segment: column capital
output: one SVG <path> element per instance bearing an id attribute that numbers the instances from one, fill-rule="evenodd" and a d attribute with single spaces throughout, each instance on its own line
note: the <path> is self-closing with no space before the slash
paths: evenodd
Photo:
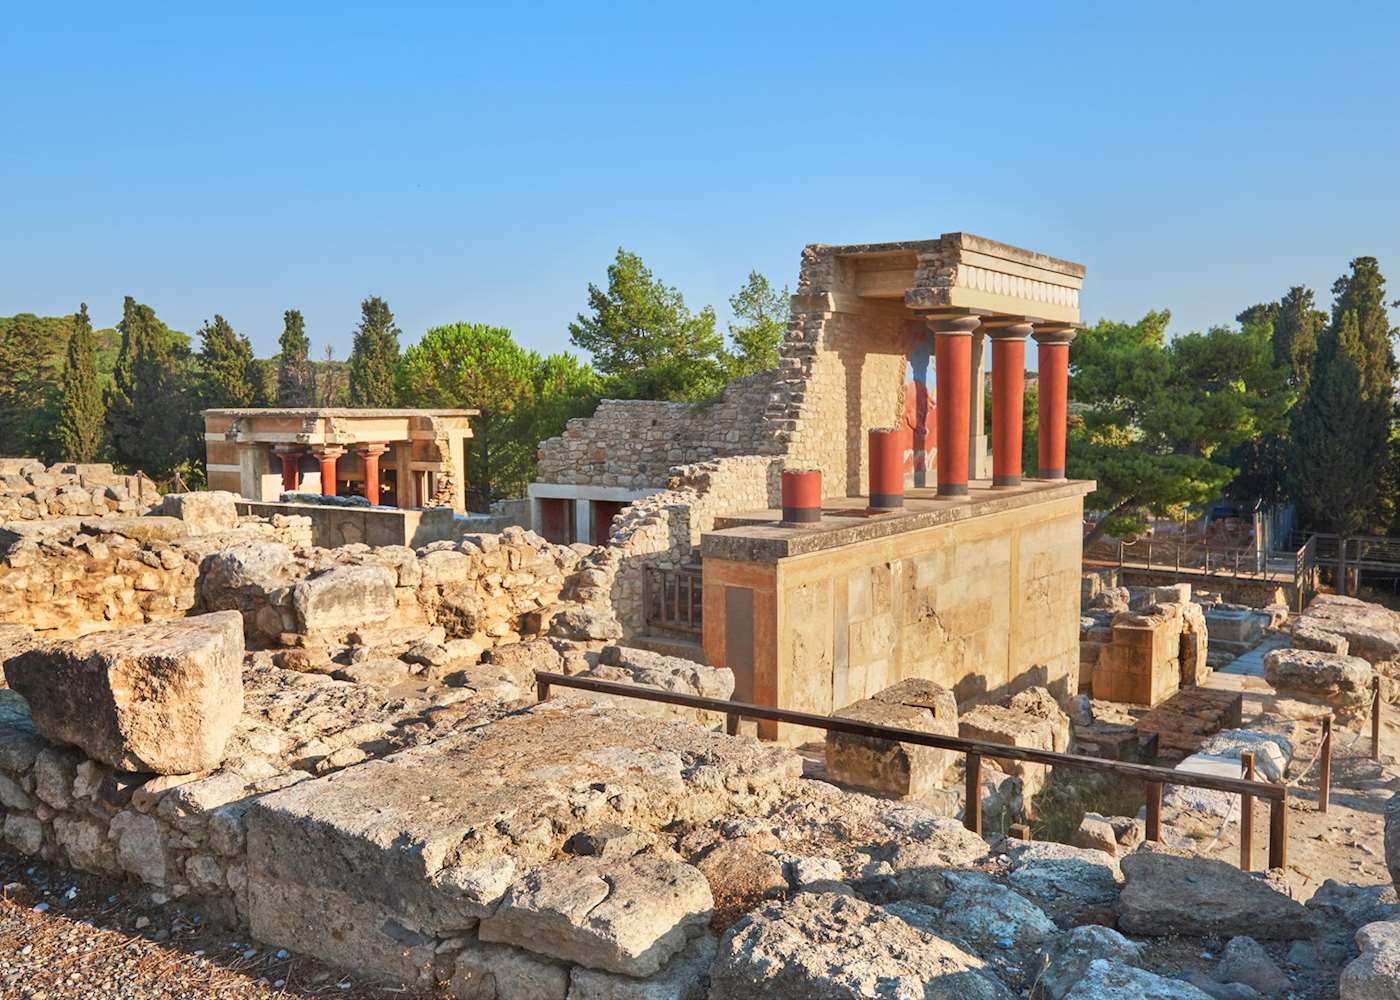
<path id="1" fill-rule="evenodd" d="M 956 314 L 933 315 L 925 317 L 927 328 L 935 334 L 952 335 L 970 335 L 982 324 L 985 314 L 978 312 L 969 312 Z"/>
<path id="2" fill-rule="evenodd" d="M 1012 340 L 1024 340 L 1032 335 L 1034 331 L 1033 321 L 1025 317 L 999 316 L 984 320 L 982 327 L 993 341 Z"/>
<path id="3" fill-rule="evenodd" d="M 1069 345 L 1074 339 L 1082 325 L 1078 324 L 1036 324 L 1034 329 L 1033 338 L 1041 346 Z"/>
<path id="4" fill-rule="evenodd" d="M 346 448 L 340 445 L 314 445 L 309 448 L 318 459 L 338 458 L 346 454 Z"/>
<path id="5" fill-rule="evenodd" d="M 287 455 L 300 455 L 304 453 L 306 449 L 305 445 L 295 444 L 275 444 L 272 449 L 274 453 L 280 456 Z"/>
<path id="6" fill-rule="evenodd" d="M 369 456 L 376 457 L 385 454 L 389 446 L 385 443 L 362 443 L 354 445 L 354 451 L 359 455 L 363 457 Z"/>

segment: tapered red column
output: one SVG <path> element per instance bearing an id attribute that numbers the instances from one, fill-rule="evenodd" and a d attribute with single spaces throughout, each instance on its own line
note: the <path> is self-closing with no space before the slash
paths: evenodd
<path id="1" fill-rule="evenodd" d="M 281 461 L 282 485 L 284 492 L 296 492 L 300 484 L 299 461 L 305 449 L 299 445 L 278 445 L 273 449 Z"/>
<path id="2" fill-rule="evenodd" d="M 363 460 L 365 472 L 365 497 L 371 504 L 378 505 L 380 480 L 379 465 L 379 457 L 387 450 L 387 446 L 383 444 L 369 444 L 358 448 L 357 453 Z"/>
<path id="3" fill-rule="evenodd" d="M 1008 488 L 1022 485 L 1021 467 L 1023 434 L 1025 339 L 1033 331 L 1030 323 L 1011 323 L 991 330 L 993 365 L 993 403 L 992 426 L 993 450 L 993 488 Z"/>
<path id="4" fill-rule="evenodd" d="M 1069 346 L 1075 335 L 1074 328 L 1065 326 L 1037 327 L 1034 334 L 1038 347 L 1039 391 L 1038 474 L 1040 479 L 1057 480 L 1065 479 L 1065 465 L 1068 389 Z"/>
<path id="5" fill-rule="evenodd" d="M 967 315 L 929 320 L 928 325 L 935 335 L 937 442 L 937 494 L 941 497 L 959 497 L 968 495 L 968 473 L 971 390 L 971 334 L 981 323 L 979 317 Z"/>
<path id="6" fill-rule="evenodd" d="M 320 464 L 322 494 L 326 496 L 336 496 L 336 463 L 338 458 L 345 453 L 344 448 L 338 447 L 315 448 L 314 453 Z"/>

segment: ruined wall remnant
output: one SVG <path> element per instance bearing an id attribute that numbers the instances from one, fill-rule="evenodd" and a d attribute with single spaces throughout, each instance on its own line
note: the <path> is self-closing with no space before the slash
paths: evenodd
<path id="1" fill-rule="evenodd" d="M 1151 706 L 1164 701 L 1184 685 L 1200 685 L 1210 673 L 1207 663 L 1208 635 L 1204 611 L 1190 599 L 1190 585 L 1153 588 L 1137 610 L 1127 610 L 1128 590 L 1120 588 L 1097 591 L 1082 612 L 1080 627 L 1081 686 L 1095 698 Z"/>
<path id="2" fill-rule="evenodd" d="M 102 516 L 113 514 L 133 515 L 146 513 L 161 502 L 161 496 L 152 481 L 143 475 L 124 475 L 115 473 L 110 465 L 61 463 L 47 467 L 39 460 L 23 458 L 0 458 L 0 522 L 45 520 L 59 517 Z"/>

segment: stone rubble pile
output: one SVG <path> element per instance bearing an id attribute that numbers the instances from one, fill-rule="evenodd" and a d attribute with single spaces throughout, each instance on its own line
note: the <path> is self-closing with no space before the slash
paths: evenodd
<path id="1" fill-rule="evenodd" d="M 1339 714 L 1353 720 L 1365 714 L 1372 673 L 1382 679 L 1382 696 L 1390 703 L 1400 702 L 1400 615 L 1382 606 L 1339 595 L 1319 594 L 1290 625 L 1292 651 L 1278 651 L 1287 655 L 1276 660 L 1276 671 L 1290 694 L 1304 701 L 1335 706 Z"/>
<path id="2" fill-rule="evenodd" d="M 144 514 L 160 503 L 161 497 L 153 482 L 144 476 L 116 474 L 108 464 L 58 464 L 47 466 L 35 459 L 0 458 L 0 522 L 45 520 L 54 518 Z"/>

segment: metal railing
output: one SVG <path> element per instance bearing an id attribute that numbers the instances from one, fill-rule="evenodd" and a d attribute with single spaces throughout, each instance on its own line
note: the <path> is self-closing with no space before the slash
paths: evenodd
<path id="1" fill-rule="evenodd" d="M 702 632 L 703 623 L 702 571 L 700 565 L 688 565 L 675 569 L 652 566 L 644 566 L 643 585 L 643 605 L 646 625 L 697 635 Z"/>
<path id="2" fill-rule="evenodd" d="M 1134 541 L 1098 542 L 1084 554 L 1084 564 L 1222 578 L 1234 581 L 1292 584 L 1298 597 L 1298 610 L 1302 611 L 1315 588 L 1316 542 L 1311 538 L 1293 552 L 1268 553 L 1251 546 L 1214 546 L 1204 542 L 1185 542 L 1147 538 Z"/>
<path id="3" fill-rule="evenodd" d="M 741 719 L 766 720 L 858 736 L 955 751 L 965 755 L 966 793 L 963 825 L 980 836 L 982 829 L 981 764 L 984 757 L 1086 769 L 1144 781 L 1147 802 L 1146 839 L 1160 842 L 1162 793 L 1167 784 L 1226 792 L 1241 795 L 1241 868 L 1251 865 L 1246 848 L 1252 849 L 1252 804 L 1255 797 L 1269 801 L 1269 869 L 1286 866 L 1289 788 L 1286 784 L 1189 772 L 1157 766 L 985 742 L 754 704 L 695 696 L 629 684 L 549 672 L 536 672 L 538 700 L 547 701 L 552 687 L 563 687 L 714 712 L 726 715 L 726 732 L 735 735 Z M 1325 760 L 1323 773 L 1330 778 L 1330 727 L 1323 748 Z M 1378 741 L 1378 711 L 1374 710 L 1373 730 Z M 1324 789 L 1318 798 L 1325 807 L 1328 792 Z"/>

